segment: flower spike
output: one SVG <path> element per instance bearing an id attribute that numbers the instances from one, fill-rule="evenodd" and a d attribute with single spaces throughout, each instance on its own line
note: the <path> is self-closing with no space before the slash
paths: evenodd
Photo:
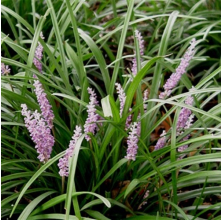
<path id="1" fill-rule="evenodd" d="M 159 98 L 162 99 L 166 98 L 167 97 L 171 94 L 172 90 L 178 83 L 181 78 L 182 75 L 186 72 L 186 68 L 187 68 L 190 62 L 193 57 L 194 53 L 195 53 L 196 39 L 194 38 L 190 43 L 190 45 L 183 57 L 182 59 L 181 57 L 181 61 L 174 74 L 173 72 L 172 74 L 168 80 L 166 82 L 164 86 L 163 86 L 165 91 L 160 93 Z"/>

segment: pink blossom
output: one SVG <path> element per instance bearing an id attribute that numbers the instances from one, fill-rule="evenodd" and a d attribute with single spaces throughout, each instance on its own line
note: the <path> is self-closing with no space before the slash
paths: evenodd
<path id="1" fill-rule="evenodd" d="M 186 52 L 181 60 L 180 64 L 177 68 L 174 74 L 173 72 L 172 74 L 168 80 L 166 82 L 164 86 L 163 86 L 165 91 L 160 93 L 159 97 L 160 99 L 164 99 L 165 98 L 171 94 L 173 88 L 177 85 L 180 80 L 182 75 L 186 72 L 186 68 L 187 68 L 190 62 L 193 57 L 194 53 L 195 53 L 196 39 L 194 38 L 190 43 L 190 45 Z"/>
<path id="2" fill-rule="evenodd" d="M 90 88 L 88 88 L 88 92 L 90 95 L 90 101 L 88 107 L 87 105 L 88 111 L 87 109 L 88 115 L 88 116 L 85 123 L 84 127 L 84 131 L 86 134 L 90 132 L 93 134 L 94 134 L 96 129 L 97 129 L 97 125 L 96 123 L 99 119 L 100 118 L 98 114 L 96 114 L 96 110 L 95 106 L 98 104 L 97 97 L 94 91 Z M 86 135 L 85 138 L 88 142 L 91 139 L 89 135 Z"/>
<path id="3" fill-rule="evenodd" d="M 122 87 L 119 83 L 115 83 L 118 95 L 120 102 L 120 117 L 122 117 L 122 115 L 125 103 L 126 97 L 125 93 Z"/>
<path id="4" fill-rule="evenodd" d="M 128 130 L 132 121 L 132 114 L 131 114 L 127 117 L 125 125 L 125 130 Z M 133 111 L 132 110 L 132 108 L 129 108 L 129 112 Z"/>
<path id="5" fill-rule="evenodd" d="M 75 146 L 78 140 L 82 134 L 82 130 L 80 126 L 76 126 L 75 130 L 74 131 L 74 135 L 72 136 L 72 140 L 70 141 L 69 148 L 67 149 L 65 154 L 64 157 L 59 159 L 59 161 L 58 166 L 60 170 L 59 172 L 60 176 L 68 176 L 69 174 L 69 157 L 70 159 L 73 155 L 73 151 L 74 153 Z"/>
<path id="6" fill-rule="evenodd" d="M 144 92 L 143 96 L 143 100 L 144 104 L 143 103 L 144 112 L 148 111 L 147 110 L 147 104 L 145 102 L 147 101 L 148 97 L 148 92 L 147 88 Z"/>
<path id="7" fill-rule="evenodd" d="M 43 54 L 43 46 L 39 43 L 41 42 L 38 42 L 38 46 L 36 48 L 35 52 L 35 56 L 33 60 L 33 62 L 36 67 L 39 71 L 40 72 L 42 72 L 42 65 L 40 61 L 42 60 Z M 40 36 L 43 40 L 44 38 L 43 33 L 41 31 Z"/>
<path id="8" fill-rule="evenodd" d="M 135 162 L 137 153 L 138 145 L 138 139 L 137 132 L 138 134 L 137 129 L 138 123 L 136 122 L 134 122 L 131 127 L 130 130 L 129 135 L 127 141 L 128 148 L 127 149 L 127 155 L 124 157 L 127 158 L 129 160 L 134 160 Z"/>
<path id="9" fill-rule="evenodd" d="M 135 32 L 135 37 L 137 38 L 139 45 L 139 51 L 141 56 L 145 55 L 144 54 L 144 42 L 143 38 L 141 34 L 137 29 Z M 137 64 L 136 55 L 135 53 L 135 58 L 133 58 L 132 63 L 132 74 L 135 76 L 137 73 Z M 141 60 L 142 62 L 142 59 Z"/>
<path id="10" fill-rule="evenodd" d="M 42 114 L 50 129 L 51 128 L 52 130 L 53 124 L 54 115 L 52 109 L 52 107 L 49 102 L 44 91 L 43 87 L 39 80 L 34 80 L 34 84 L 35 88 L 34 90 L 37 97 L 38 103 L 39 103 Z"/>
<path id="11" fill-rule="evenodd" d="M 167 138 L 166 137 L 166 133 L 164 129 L 162 133 L 160 136 L 160 137 L 157 142 L 155 146 L 154 150 L 158 150 L 164 147 L 166 143 Z"/>
<path id="12" fill-rule="evenodd" d="M 21 104 L 22 109 L 21 114 L 26 117 L 24 118 L 25 122 L 25 125 L 27 128 L 30 134 L 31 138 L 36 145 L 35 147 L 37 150 L 38 155 L 39 153 L 38 159 L 42 162 L 47 162 L 50 157 L 54 143 L 55 142 L 54 138 L 51 134 L 51 131 L 41 114 L 37 112 L 37 110 L 33 113 L 31 113 L 31 111 L 27 109 L 27 105 L 26 104 Z"/>
<path id="13" fill-rule="evenodd" d="M 189 116 L 190 118 L 191 113 L 192 113 L 190 109 L 186 108 L 182 108 L 179 115 L 177 123 L 177 127 L 176 127 L 178 135 L 182 129 L 184 129 L 188 121 Z M 192 106 L 193 102 L 193 97 L 190 96 L 189 95 L 185 101 L 185 104 L 191 106 Z"/>
<path id="14" fill-rule="evenodd" d="M 145 195 L 144 193 L 143 199 L 145 199 L 149 196 L 149 192 L 151 191 L 147 190 L 146 189 Z M 147 203 L 146 199 L 145 201 L 144 201 L 139 205 L 138 210 L 142 208 L 142 206 L 146 205 Z"/>
<path id="15" fill-rule="evenodd" d="M 193 117 L 192 112 L 191 110 L 186 108 L 182 108 L 180 112 L 177 124 L 177 135 L 179 135 L 183 133 L 182 129 L 187 129 L 192 125 Z M 185 104 L 188 105 L 192 106 L 193 104 L 193 98 L 192 96 L 188 96 L 186 100 L 185 99 Z M 187 143 L 186 145 L 181 146 L 178 148 L 178 152 L 182 152 L 186 150 L 185 149 L 189 148 L 188 147 Z M 182 139 L 182 141 L 185 141 L 189 139 L 190 135 L 188 134 L 187 136 Z M 179 158 L 180 159 L 181 159 L 186 155 L 184 155 Z"/>
<path id="16" fill-rule="evenodd" d="M 1 75 L 8 75 L 9 74 L 11 70 L 8 65 L 6 65 L 3 63 L 1 63 Z"/>

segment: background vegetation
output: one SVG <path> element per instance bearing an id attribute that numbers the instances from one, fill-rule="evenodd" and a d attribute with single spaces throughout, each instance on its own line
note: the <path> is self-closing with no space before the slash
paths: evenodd
<path id="1" fill-rule="evenodd" d="M 27 0 L 14 1 L 2 0 L 1 62 L 10 67 L 11 71 L 9 75 L 3 75 L 1 83 L 2 105 L 2 219 L 34 219 L 141 219 L 212 219 L 216 220 L 221 219 L 221 146 L 220 142 L 221 136 L 221 80 L 221 37 L 221 2 L 213 0 L 166 1 L 138 0 L 102 0 L 98 1 L 90 0 L 43 1 Z M 21 104 L 25 102 L 30 110 L 40 110 L 34 91 L 33 74 L 37 75 L 44 88 L 55 115 L 53 132 L 55 143 L 50 160 L 43 164 L 37 158 L 37 153 L 21 114 Z M 89 100 L 88 87 L 94 88 L 99 101 L 97 112 L 101 117 L 102 124 L 96 134 L 91 136 L 91 141 L 87 142 L 82 135 L 75 147 L 75 153 L 71 161 L 69 177 L 62 183 L 62 178 L 59 174 L 58 161 L 65 153 L 76 125 L 84 126 L 87 115 L 87 107 Z M 196 53 L 181 81 L 168 99 L 160 100 L 158 96 L 165 82 L 180 63 L 180 60 L 193 38 L 197 40 Z M 141 133 L 136 161 L 125 159 L 128 133 L 124 128 L 126 119 L 131 113 L 133 121 L 141 121 Z M 189 108 L 195 115 L 193 125 L 180 136 L 176 136 L 176 123 L 182 107 Z M 33 64 L 33 58 L 39 41 L 43 47 L 43 73 L 39 72 Z M 119 117 L 120 104 L 115 87 L 116 82 L 121 84 L 127 96 L 122 118 Z M 164 128 L 168 131 L 171 141 L 163 148 L 157 151 L 152 151 Z M 134 30 L 139 30 L 145 42 L 143 61 L 140 63 L 139 46 L 134 35 Z M 138 72 L 133 81 L 129 80 L 134 54 L 137 50 Z M 142 92 L 145 87 L 149 92 L 147 111 L 143 110 Z M 189 144 L 184 158 L 179 160 L 180 154 L 176 149 L 185 144 Z M 184 100 L 189 95 L 194 96 L 194 106 L 186 106 Z M 189 140 L 182 142 L 182 138 L 188 134 L 192 135 Z M 45 39 L 38 38 L 42 30 Z M 144 199 L 147 189 L 150 195 Z M 131 106 L 133 111 L 127 112 Z"/>

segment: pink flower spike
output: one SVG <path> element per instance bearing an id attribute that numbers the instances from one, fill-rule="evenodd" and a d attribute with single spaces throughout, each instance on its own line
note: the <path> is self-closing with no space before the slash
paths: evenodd
<path id="1" fill-rule="evenodd" d="M 143 97 L 143 101 L 144 105 L 143 103 L 144 112 L 148 111 L 147 110 L 147 104 L 145 102 L 147 101 L 148 97 L 148 90 L 147 88 L 144 92 Z"/>
<path id="2" fill-rule="evenodd" d="M 141 133 L 141 121 L 138 121 L 137 124 L 137 136 L 140 137 Z M 140 112 L 137 118 L 137 120 L 139 120 L 141 116 Z"/>
<path id="3" fill-rule="evenodd" d="M 186 108 L 182 108 L 180 112 L 177 124 L 177 135 L 179 135 L 183 133 L 182 129 L 189 129 L 192 124 L 193 119 L 194 115 L 193 115 L 191 110 Z M 188 105 L 192 106 L 193 104 L 193 98 L 192 96 L 188 96 L 186 100 L 185 99 L 185 104 Z M 186 150 L 188 147 L 188 145 L 183 145 L 178 148 L 178 152 L 182 152 Z M 185 141 L 189 139 L 190 135 L 188 134 L 187 136 L 182 139 L 182 141 Z M 180 159 L 181 159 L 186 155 L 184 155 L 179 158 Z"/>
<path id="4" fill-rule="evenodd" d="M 33 62 L 37 69 L 38 69 L 41 74 L 42 71 L 42 65 L 40 61 L 42 60 L 43 54 L 43 46 L 39 43 L 41 42 L 38 42 L 38 46 L 36 48 L 35 52 L 35 56 L 33 60 Z M 40 35 L 41 39 L 44 39 L 43 33 L 41 31 Z"/>
<path id="5" fill-rule="evenodd" d="M 160 137 L 157 142 L 155 146 L 154 151 L 158 150 L 164 147 L 166 143 L 167 138 L 166 137 L 166 132 L 164 129 L 162 133 L 160 136 Z"/>
<path id="6" fill-rule="evenodd" d="M 162 99 L 166 98 L 167 97 L 171 94 L 173 88 L 177 85 L 181 78 L 184 73 L 185 73 L 188 66 L 190 62 L 193 57 L 194 53 L 195 53 L 196 39 L 194 38 L 190 43 L 190 45 L 186 52 L 185 53 L 183 57 L 182 59 L 181 57 L 181 61 L 174 74 L 173 72 L 172 74 L 168 80 L 166 82 L 164 86 L 163 86 L 165 91 L 160 93 L 159 98 Z"/>
<path id="7" fill-rule="evenodd" d="M 88 111 L 87 109 L 88 115 L 88 116 L 85 123 L 84 127 L 84 131 L 86 134 L 90 132 L 94 135 L 97 128 L 97 124 L 96 123 L 100 118 L 98 114 L 96 114 L 96 110 L 95 106 L 98 104 L 97 97 L 94 91 L 90 88 L 88 88 L 88 92 L 90 95 L 90 101 L 88 107 L 87 105 Z M 86 135 L 85 138 L 88 142 L 91 139 L 89 135 Z"/>
<path id="8" fill-rule="evenodd" d="M 132 119 L 132 114 L 131 114 L 127 117 L 125 125 L 125 130 L 127 131 L 129 129 Z M 130 113 L 132 110 L 132 108 L 130 108 L 129 111 Z"/>
<path id="9" fill-rule="evenodd" d="M 190 109 L 186 108 L 182 108 L 179 115 L 177 123 L 177 127 L 176 127 L 178 135 L 179 133 L 180 135 L 181 130 L 184 129 L 187 123 L 189 118 L 192 113 Z M 189 96 L 185 101 L 185 104 L 191 106 L 192 106 L 193 102 L 193 97 Z"/>
<path id="10" fill-rule="evenodd" d="M 126 97 L 125 93 L 122 87 L 119 83 L 115 83 L 118 95 L 120 102 L 120 117 L 121 119 L 122 115 L 125 103 Z"/>
<path id="11" fill-rule="evenodd" d="M 41 114 L 37 112 L 37 110 L 33 113 L 31 113 L 31 111 L 27 109 L 27 105 L 22 103 L 21 108 L 22 106 L 22 110 L 21 112 L 24 117 L 25 122 L 25 126 L 26 126 L 30 134 L 32 141 L 36 144 L 35 148 L 37 149 L 37 153 L 39 154 L 38 159 L 42 162 L 47 162 L 50 157 L 54 143 L 55 142 L 54 137 L 51 135 L 51 131 Z"/>
<path id="12" fill-rule="evenodd" d="M 149 194 L 150 191 L 148 190 L 147 189 L 143 197 L 143 199 L 144 199 L 148 198 Z M 142 208 L 142 206 L 143 206 L 147 204 L 147 201 L 144 201 L 139 205 L 138 210 Z"/>
<path id="13" fill-rule="evenodd" d="M 10 74 L 11 69 L 10 69 L 8 65 L 6 65 L 3 63 L 1 63 L 1 75 L 6 75 Z"/>
<path id="14" fill-rule="evenodd" d="M 135 32 L 135 36 L 137 39 L 139 43 L 139 51 L 141 56 L 145 55 L 144 54 L 144 42 L 143 38 L 141 34 L 137 29 Z M 135 58 L 133 58 L 132 63 L 132 68 L 131 70 L 133 75 L 135 76 L 137 73 L 137 67 L 136 52 L 135 54 Z M 142 62 L 142 59 L 141 60 Z"/>
<path id="15" fill-rule="evenodd" d="M 34 80 L 34 84 L 35 88 L 34 90 L 37 97 L 38 103 L 39 103 L 42 114 L 50 129 L 51 128 L 52 130 L 53 124 L 54 115 L 52 109 L 52 107 L 49 102 L 44 91 L 43 87 L 39 80 Z"/>
<path id="16" fill-rule="evenodd" d="M 143 56 L 144 54 L 144 42 L 143 38 L 141 34 L 138 30 L 135 30 L 135 36 L 137 39 L 139 43 L 139 47 L 140 55 Z"/>
<path id="17" fill-rule="evenodd" d="M 69 148 L 67 149 L 65 154 L 64 157 L 59 159 L 59 161 L 58 166 L 60 170 L 59 173 L 60 176 L 68 176 L 69 174 L 69 157 L 70 159 L 73 155 L 73 151 L 74 153 L 75 146 L 78 140 L 82 134 L 82 130 L 80 126 L 76 126 L 74 131 L 74 135 L 72 136 L 72 140 L 70 141 Z"/>
<path id="18" fill-rule="evenodd" d="M 135 161 L 136 159 L 137 152 L 138 146 L 138 140 L 137 131 L 138 123 L 136 122 L 135 121 L 131 127 L 127 141 L 128 148 L 127 149 L 127 155 L 124 157 L 127 158 L 128 160 L 132 160 Z"/>

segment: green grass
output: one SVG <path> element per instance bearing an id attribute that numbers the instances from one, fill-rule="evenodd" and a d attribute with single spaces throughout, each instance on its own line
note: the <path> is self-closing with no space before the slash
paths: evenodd
<path id="1" fill-rule="evenodd" d="M 25 0 L 15 1 L 3 0 L 2 5 L 1 62 L 10 66 L 11 74 L 1 76 L 2 113 L 2 219 L 12 218 L 25 220 L 46 219 L 157 219 L 161 220 L 174 219 L 221 219 L 220 187 L 221 179 L 221 109 L 221 72 L 220 47 L 221 22 L 220 18 L 221 2 L 212 0 L 168 1 L 131 1 L 103 0 L 98 2 L 90 0 L 66 1 L 29 1 Z M 35 146 L 25 125 L 21 110 L 21 104 L 25 103 L 31 111 L 40 110 L 33 87 L 34 73 L 43 85 L 55 116 L 53 132 L 55 143 L 50 159 L 44 164 L 39 162 Z M 59 176 L 58 160 L 63 157 L 71 139 L 75 125 L 84 126 L 87 115 L 87 106 L 90 100 L 87 87 L 93 88 L 97 94 L 99 103 L 96 113 L 102 117 L 98 120 L 99 130 L 91 138 L 90 142 L 86 142 L 84 133 L 76 144 L 74 154 L 70 162 L 70 173 L 68 179 Z M 158 98 L 165 82 L 175 70 L 193 37 L 197 39 L 196 52 L 180 82 L 173 90 L 172 95 L 164 100 Z M 125 159 L 129 132 L 125 130 L 125 123 L 129 115 L 133 116 L 133 122 L 141 122 L 141 133 L 136 161 Z M 189 108 L 195 116 L 193 125 L 177 136 L 176 125 L 181 108 Z M 43 73 L 39 73 L 33 63 L 35 51 L 39 41 L 43 47 Z M 119 117 L 120 103 L 115 87 L 116 82 L 122 84 L 126 97 L 122 118 Z M 164 128 L 172 128 L 166 133 L 169 140 L 163 149 L 152 151 Z M 139 44 L 134 38 L 134 30 L 140 30 L 145 42 L 143 61 L 140 61 L 139 49 Z M 134 56 L 138 62 L 138 74 L 130 82 L 132 62 Z M 143 86 L 149 89 L 146 112 L 143 106 Z M 189 94 L 194 97 L 194 106 L 185 105 L 184 101 Z M 189 145 L 183 154 L 176 150 L 185 144 Z M 146 190 L 150 190 L 147 199 L 143 198 Z M 145 200 L 147 204 L 138 209 L 139 205 Z M 44 41 L 39 36 L 41 30 L 45 37 Z M 182 141 L 189 133 L 190 139 Z M 186 155 L 182 160 L 178 159 L 182 154 Z"/>

